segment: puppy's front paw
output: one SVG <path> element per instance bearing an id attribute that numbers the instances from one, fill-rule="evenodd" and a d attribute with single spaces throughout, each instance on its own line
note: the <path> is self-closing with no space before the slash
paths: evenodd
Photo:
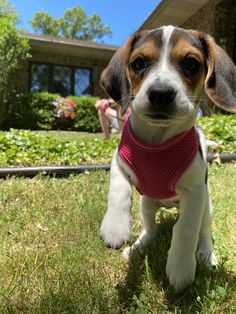
<path id="1" fill-rule="evenodd" d="M 126 247 L 124 249 L 122 253 L 122 255 L 124 258 L 124 259 L 128 260 L 132 258 L 139 258 L 144 256 L 144 251 L 145 253 L 144 247 L 140 247 L 139 245 L 135 245 L 134 243 L 134 245 Z"/>
<path id="2" fill-rule="evenodd" d="M 168 277 L 170 283 L 176 291 L 180 291 L 182 290 L 193 282 L 195 274 L 196 264 L 196 260 L 195 256 L 182 256 L 180 257 L 174 254 L 169 253 L 167 263 L 166 269 L 166 273 Z"/>
<path id="3" fill-rule="evenodd" d="M 197 260 L 204 263 L 207 267 L 210 271 L 211 270 L 217 266 L 217 259 L 215 255 L 212 251 L 206 251 L 198 250 L 197 253 Z"/>
<path id="4" fill-rule="evenodd" d="M 132 252 L 132 248 L 129 246 L 127 247 L 125 247 L 122 253 L 122 257 L 123 256 L 125 260 L 129 260 L 131 256 Z"/>
<path id="5" fill-rule="evenodd" d="M 102 224 L 100 230 L 100 235 L 101 237 L 104 241 L 107 247 L 116 248 L 120 248 L 123 244 L 128 242 L 130 237 L 131 222 L 131 218 L 129 216 L 125 215 L 121 217 L 116 215 L 112 215 L 111 213 L 106 213 L 106 214 L 102 222 Z"/>
<path id="6" fill-rule="evenodd" d="M 197 252 L 196 254 L 198 262 L 199 261 L 205 263 L 209 270 L 212 270 L 212 268 L 215 268 L 217 264 L 217 259 L 214 253 L 213 252 L 213 247 L 211 237 L 202 237 L 199 241 Z"/>

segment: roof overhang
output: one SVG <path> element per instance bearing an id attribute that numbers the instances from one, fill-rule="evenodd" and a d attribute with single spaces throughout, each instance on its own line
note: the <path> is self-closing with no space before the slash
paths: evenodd
<path id="1" fill-rule="evenodd" d="M 156 28 L 165 25 L 172 25 L 179 26 L 185 22 L 189 18 L 206 4 L 210 0 L 162 0 L 140 27 L 140 30 Z"/>
<path id="2" fill-rule="evenodd" d="M 72 40 L 61 38 L 48 36 L 44 36 L 28 34 L 24 34 L 20 36 L 28 39 L 30 44 L 31 50 L 33 52 L 39 52 L 46 53 L 63 55 L 68 56 L 72 56 L 89 59 L 96 59 L 101 60 L 108 61 L 117 50 L 120 47 L 115 46 L 93 43 L 95 42 L 85 42 L 76 40 Z"/>

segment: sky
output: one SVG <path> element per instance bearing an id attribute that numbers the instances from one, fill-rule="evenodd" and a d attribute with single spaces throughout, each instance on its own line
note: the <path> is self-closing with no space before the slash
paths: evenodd
<path id="1" fill-rule="evenodd" d="M 111 45 L 116 45 L 121 46 L 132 33 L 136 31 L 158 4 L 160 0 L 81 0 L 79 1 L 73 0 L 10 0 L 11 4 L 15 7 L 20 16 L 20 22 L 19 27 L 22 27 L 33 34 L 33 30 L 28 21 L 32 19 L 35 13 L 42 10 L 47 12 L 54 17 L 57 18 L 63 15 L 64 11 L 69 8 L 79 5 L 84 9 L 89 17 L 95 14 L 99 15 L 101 18 L 103 23 L 108 25 L 112 31 L 112 35 L 103 38 L 104 43 Z"/>

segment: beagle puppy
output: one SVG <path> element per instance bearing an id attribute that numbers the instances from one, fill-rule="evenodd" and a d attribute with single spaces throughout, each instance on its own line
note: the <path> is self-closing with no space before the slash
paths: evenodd
<path id="1" fill-rule="evenodd" d="M 211 232 L 212 209 L 207 180 L 207 151 L 203 135 L 195 125 L 195 121 L 198 114 L 200 97 L 202 89 L 216 105 L 230 112 L 236 112 L 236 67 L 227 55 L 215 42 L 211 36 L 194 30 L 187 30 L 171 26 L 165 26 L 158 29 L 136 32 L 128 40 L 114 55 L 101 77 L 101 84 L 112 99 L 119 103 L 124 113 L 130 107 L 130 113 L 125 125 L 120 143 L 113 157 L 110 176 L 110 185 L 108 199 L 108 208 L 101 225 L 100 234 L 107 247 L 119 248 L 130 239 L 131 226 L 132 185 L 136 186 L 141 195 L 141 216 L 143 231 L 133 245 L 124 249 L 123 254 L 128 259 L 133 252 L 143 252 L 145 247 L 157 234 L 158 227 L 155 221 L 156 211 L 162 206 L 169 208 L 174 206 L 179 209 L 179 217 L 174 227 L 166 267 L 166 273 L 170 283 L 176 291 L 182 290 L 194 280 L 197 259 L 203 260 L 210 268 L 216 264 L 216 258 L 213 252 Z"/>

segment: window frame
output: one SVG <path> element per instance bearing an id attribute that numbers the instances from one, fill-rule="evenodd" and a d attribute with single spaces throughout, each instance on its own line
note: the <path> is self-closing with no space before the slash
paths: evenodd
<path id="1" fill-rule="evenodd" d="M 49 93 L 53 93 L 53 68 L 57 66 L 60 67 L 65 67 L 70 69 L 71 71 L 71 78 L 70 76 L 71 84 L 71 88 L 70 95 L 75 95 L 75 72 L 77 69 L 88 70 L 90 73 L 89 77 L 90 95 L 88 96 L 93 96 L 93 90 L 94 92 L 93 83 L 93 68 L 87 67 L 75 66 L 53 63 L 44 62 L 36 61 L 30 61 L 29 64 L 29 80 L 28 89 L 30 93 L 32 86 L 32 65 L 36 64 L 37 65 L 44 65 L 49 66 L 49 77 L 48 88 L 47 92 Z M 81 95 L 77 97 L 87 96 L 85 95 Z"/>

